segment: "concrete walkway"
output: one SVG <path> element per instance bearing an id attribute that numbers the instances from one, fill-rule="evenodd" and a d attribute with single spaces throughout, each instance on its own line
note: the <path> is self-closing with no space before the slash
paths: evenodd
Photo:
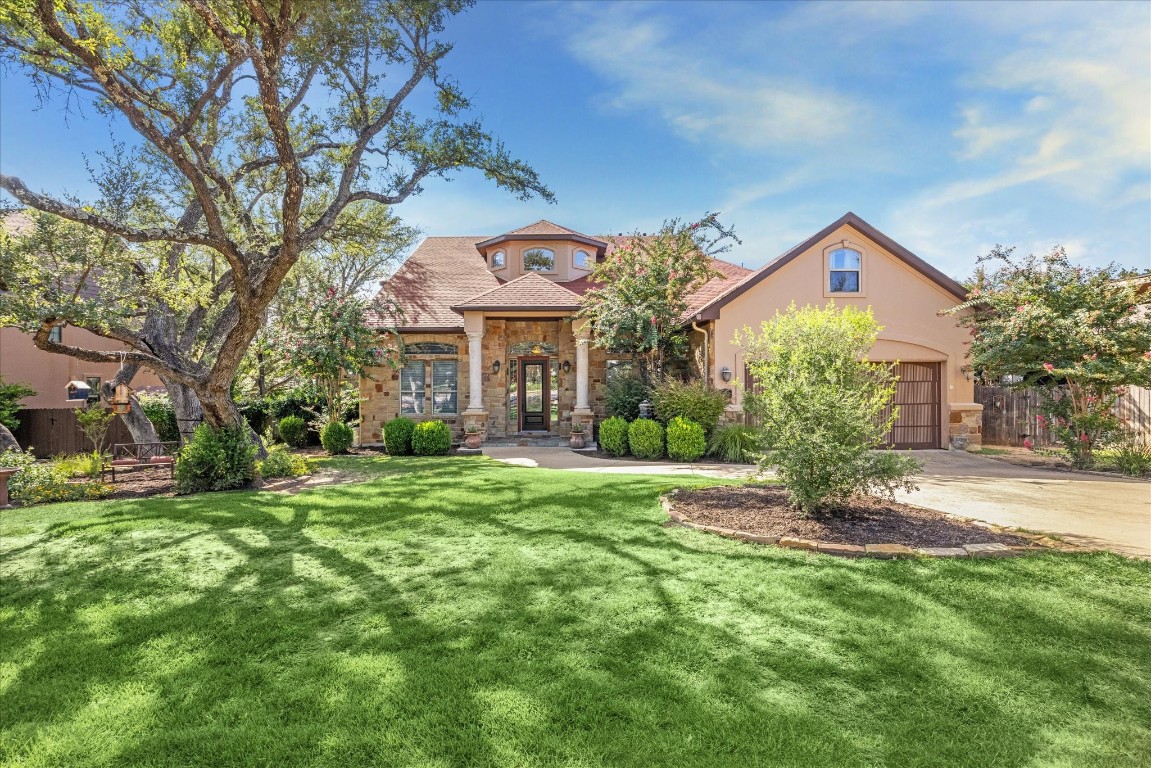
<path id="1" fill-rule="evenodd" d="M 1151 558 L 1151 483 L 1132 479 L 1022 467 L 973 454 L 941 450 L 914 452 L 925 468 L 916 481 L 921 490 L 898 497 L 908 503 L 1000 525 L 1052 533 L 1072 543 L 1108 549 L 1126 554 Z M 574 452 L 566 448 L 496 447 L 483 449 L 483 453 L 499 461 L 520 466 L 603 473 L 696 476 L 738 479 L 752 475 L 754 468 L 725 464 L 686 464 L 607 459 Z"/>
<path id="2" fill-rule="evenodd" d="M 939 450 L 914 452 L 924 466 L 923 472 L 917 479 L 920 491 L 899 495 L 900 500 L 917 505 L 996 524 L 1052 533 L 1069 542 L 1144 557 L 1151 557 L 1151 483 L 1133 479 L 1017 466 L 974 454 Z"/>
<path id="3" fill-rule="evenodd" d="M 580 453 L 566 448 L 506 447 L 485 447 L 481 453 L 498 461 L 519 466 L 614 474 L 646 474 L 713 477 L 722 478 L 745 478 L 754 473 L 754 468 L 742 465 L 697 463 L 648 462 L 641 461 L 608 459 Z"/>

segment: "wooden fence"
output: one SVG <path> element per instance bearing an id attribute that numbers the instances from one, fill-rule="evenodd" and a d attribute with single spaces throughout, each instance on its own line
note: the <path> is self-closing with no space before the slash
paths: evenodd
<path id="1" fill-rule="evenodd" d="M 985 386 L 976 384 L 975 389 L 975 400 L 984 406 L 983 415 L 983 445 L 1022 446 L 1024 438 L 1030 438 L 1036 446 L 1055 444 L 1049 429 L 1039 424 L 1040 398 L 1037 390 L 1015 390 L 997 386 Z M 1151 437 L 1151 389 L 1130 387 L 1127 394 L 1119 398 L 1114 410 L 1122 418 L 1127 419 L 1129 427 L 1144 437 Z"/>
<path id="2" fill-rule="evenodd" d="M 93 450 L 91 443 L 84 435 L 77 422 L 74 408 L 57 409 L 22 409 L 16 414 L 20 424 L 13 434 L 19 444 L 26 449 L 31 447 L 39 459 L 61 454 L 89 453 Z M 133 442 L 131 434 L 120 418 L 112 420 L 105 443 L 109 444 Z"/>

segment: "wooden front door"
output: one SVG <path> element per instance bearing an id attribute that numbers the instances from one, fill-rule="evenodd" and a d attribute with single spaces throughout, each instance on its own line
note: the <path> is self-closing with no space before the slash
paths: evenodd
<path id="1" fill-rule="evenodd" d="M 546 358 L 520 358 L 518 365 L 518 395 L 520 402 L 520 431 L 550 431 L 550 397 L 549 362 Z"/>

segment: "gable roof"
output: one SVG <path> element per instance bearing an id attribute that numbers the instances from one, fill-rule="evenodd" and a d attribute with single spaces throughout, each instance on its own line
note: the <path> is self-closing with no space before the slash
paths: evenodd
<path id="1" fill-rule="evenodd" d="M 521 310 L 561 310 L 576 311 L 580 305 L 580 296 L 564 287 L 533 272 L 529 272 L 500 286 L 479 294 L 464 302 L 450 307 L 455 311 L 512 309 Z"/>
<path id="2" fill-rule="evenodd" d="M 702 306 L 695 313 L 699 319 L 717 319 L 721 308 L 782 268 L 842 226 L 847 225 L 879 245 L 900 260 L 961 301 L 966 301 L 968 293 L 967 289 L 883 233 L 876 229 L 854 213 L 849 212 L 806 240 L 790 249 L 763 267 L 747 275 L 739 282 L 731 286 Z"/>
<path id="3" fill-rule="evenodd" d="M 541 219 L 535 223 L 516 229 L 510 231 L 504 234 L 511 235 L 581 235 L 581 233 L 546 220 Z"/>
<path id="4" fill-rule="evenodd" d="M 509 232 L 486 239 L 476 243 L 476 249 L 481 252 L 485 249 L 505 242 L 530 240 L 545 241 L 574 241 L 595 249 L 597 260 L 605 255 L 608 245 L 606 241 L 589 236 L 546 220 L 540 220 L 534 223 Z"/>

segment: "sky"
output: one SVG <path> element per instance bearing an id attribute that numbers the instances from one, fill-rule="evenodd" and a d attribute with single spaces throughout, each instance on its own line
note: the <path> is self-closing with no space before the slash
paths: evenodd
<path id="1" fill-rule="evenodd" d="M 428 235 L 494 235 L 544 218 L 589 234 L 655 231 L 663 221 L 717 211 L 743 241 L 725 258 L 757 268 L 851 210 L 954 278 L 970 276 L 977 258 L 998 243 L 1037 253 L 1061 243 L 1079 263 L 1151 269 L 1151 3 L 1141 2 L 909 2 L 543 2 L 482 0 L 445 31 L 456 46 L 445 62 L 490 131 L 537 170 L 558 200 L 521 202 L 473 172 L 425 185 L 424 193 L 397 206 L 396 213 Z M 88 108 L 82 115 L 64 113 L 62 100 L 41 105 L 22 75 L 7 71 L 0 81 L 0 169 L 19 176 L 34 189 L 90 194 L 83 157 L 107 146 L 110 131 L 122 130 Z"/>

